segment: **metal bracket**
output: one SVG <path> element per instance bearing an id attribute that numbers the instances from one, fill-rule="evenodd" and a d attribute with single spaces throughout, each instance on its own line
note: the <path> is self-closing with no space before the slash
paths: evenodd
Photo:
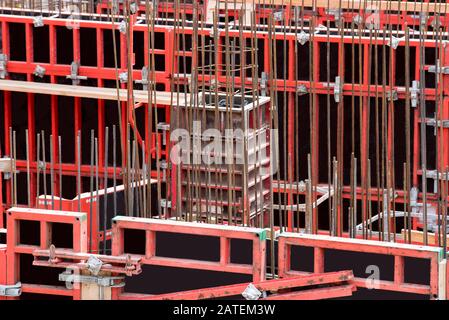
<path id="1" fill-rule="evenodd" d="M 263 293 L 256 287 L 251 283 L 245 288 L 246 289 L 242 292 L 242 296 L 247 300 L 259 300 Z"/>
<path id="2" fill-rule="evenodd" d="M 440 62 L 441 61 L 437 60 L 437 64 L 432 66 L 429 66 L 428 71 L 428 72 L 432 73 L 441 74 L 449 74 L 449 66 L 443 66 L 445 67 L 440 66 Z"/>
<path id="3" fill-rule="evenodd" d="M 165 161 L 164 159 L 159 162 L 160 169 L 162 169 L 162 181 L 165 182 L 166 180 L 166 169 L 168 168 L 168 164 L 166 160 Z"/>
<path id="4" fill-rule="evenodd" d="M 301 18 L 301 7 L 297 6 L 294 6 L 293 9 L 293 16 L 292 20 L 297 23 L 299 23 Z"/>
<path id="5" fill-rule="evenodd" d="M 391 36 L 391 38 L 387 40 L 387 45 L 391 47 L 391 48 L 395 50 L 398 46 L 400 42 L 405 40 L 405 37 L 398 38 L 393 36 Z"/>
<path id="6" fill-rule="evenodd" d="M 334 16 L 336 26 L 340 26 L 340 24 L 343 19 L 342 10 L 340 9 L 326 9 L 325 11 L 327 15 Z"/>
<path id="7" fill-rule="evenodd" d="M 119 1 L 117 0 L 112 0 L 111 10 L 113 14 L 118 14 L 119 12 Z"/>
<path id="8" fill-rule="evenodd" d="M 434 16 L 432 22 L 431 21 L 431 25 L 434 29 L 438 29 L 441 28 L 442 24 L 442 23 L 439 17 L 438 16 Z"/>
<path id="9" fill-rule="evenodd" d="M 278 11 L 277 11 L 273 13 L 273 17 L 274 21 L 283 21 L 284 19 L 284 11 L 282 10 Z"/>
<path id="10" fill-rule="evenodd" d="M 81 80 L 85 80 L 88 78 L 85 76 L 79 76 L 79 63 L 77 62 L 72 62 L 70 68 L 71 74 L 66 76 L 67 79 L 71 79 L 73 85 L 79 85 L 80 81 Z"/>
<path id="11" fill-rule="evenodd" d="M 421 27 L 426 26 L 428 20 L 428 16 L 425 12 L 421 12 L 419 13 L 420 23 Z"/>
<path id="12" fill-rule="evenodd" d="M 82 283 L 87 284 L 85 283 L 94 284 L 103 287 L 112 287 L 117 288 L 126 286 L 124 281 L 125 277 L 108 277 L 94 276 L 80 275 L 74 274 L 69 270 L 59 274 L 59 281 L 71 283 Z"/>
<path id="13" fill-rule="evenodd" d="M 141 80 L 135 80 L 135 83 L 142 84 L 143 88 L 144 91 L 148 90 L 148 83 L 149 85 L 148 78 L 148 68 L 145 66 L 144 66 L 141 71 Z"/>
<path id="14" fill-rule="evenodd" d="M 161 199 L 160 202 L 161 207 L 164 208 L 171 208 L 171 201 L 167 201 L 166 199 Z"/>
<path id="15" fill-rule="evenodd" d="M 415 80 L 413 81 L 412 82 L 412 88 L 410 89 L 411 99 L 411 105 L 414 109 L 415 108 L 417 107 L 419 102 L 418 95 L 420 91 L 420 85 L 419 81 Z"/>
<path id="16" fill-rule="evenodd" d="M 128 82 L 128 72 L 127 71 L 119 73 L 119 77 L 120 83 L 122 83 L 123 84 Z"/>
<path id="17" fill-rule="evenodd" d="M 397 101 L 398 99 L 398 94 L 396 89 L 393 89 L 393 90 L 386 92 L 386 97 L 388 101 Z"/>
<path id="18" fill-rule="evenodd" d="M 45 76 L 46 69 L 43 67 L 39 65 L 36 65 L 35 69 L 33 73 L 34 75 L 38 77 L 43 78 L 44 74 Z"/>
<path id="19" fill-rule="evenodd" d="M 307 87 L 304 85 L 299 85 L 298 87 L 297 85 L 296 92 L 298 96 L 300 96 L 304 95 L 308 93 Z"/>
<path id="20" fill-rule="evenodd" d="M 98 275 L 100 271 L 102 266 L 103 266 L 103 262 L 98 258 L 97 257 L 92 255 L 93 256 L 90 256 L 87 262 L 89 272 L 90 271 L 94 276 Z"/>
<path id="21" fill-rule="evenodd" d="M 13 165 L 14 159 L 10 158 L 10 157 L 6 155 L 1 158 L 0 159 L 0 172 L 3 172 L 5 176 L 4 177 L 5 179 L 9 179 L 11 174 L 13 170 L 14 164 Z"/>
<path id="22" fill-rule="evenodd" d="M 215 36 L 215 29 L 213 26 L 210 30 L 209 34 L 211 38 L 214 38 Z M 217 37 L 219 37 L 221 32 L 220 28 L 217 27 Z"/>
<path id="23" fill-rule="evenodd" d="M 157 124 L 157 130 L 165 131 L 162 135 L 162 143 L 165 147 L 166 143 L 166 132 L 170 130 L 170 124 L 163 122 L 161 122 Z"/>
<path id="24" fill-rule="evenodd" d="M 357 25 L 359 25 L 363 23 L 363 20 L 362 15 L 361 17 L 358 13 L 357 15 L 353 17 L 353 22 Z"/>
<path id="25" fill-rule="evenodd" d="M 3 79 L 8 75 L 6 66 L 8 61 L 8 58 L 6 54 L 0 54 L 0 78 Z"/>
<path id="26" fill-rule="evenodd" d="M 343 84 L 341 81 L 340 75 L 335 78 L 334 89 L 334 96 L 335 102 L 339 103 L 341 100 L 342 88 Z"/>
<path id="27" fill-rule="evenodd" d="M 302 30 L 297 36 L 297 39 L 301 45 L 303 45 L 309 41 L 310 37 L 310 35 Z"/>
<path id="28" fill-rule="evenodd" d="M 34 27 L 42 27 L 44 26 L 43 17 L 41 16 L 37 16 L 33 18 L 33 23 Z"/>
<path id="29" fill-rule="evenodd" d="M 437 170 L 426 170 L 426 176 L 427 178 L 436 180 L 437 178 Z M 445 175 L 447 174 L 443 172 L 439 172 L 438 177 L 439 180 L 448 180 L 449 176 Z"/>
<path id="30" fill-rule="evenodd" d="M 427 125 L 436 127 L 449 128 L 449 120 L 440 120 L 436 121 L 435 118 L 426 118 L 425 120 Z"/>
<path id="31" fill-rule="evenodd" d="M 39 169 L 40 170 L 44 170 L 46 167 L 46 162 L 45 162 L 41 160 L 39 161 L 37 161 L 37 166 Z"/>
<path id="32" fill-rule="evenodd" d="M 379 11 L 377 10 L 367 10 L 366 14 L 367 16 L 365 20 L 365 27 L 369 30 L 379 30 L 380 28 L 380 20 Z"/>
<path id="33" fill-rule="evenodd" d="M 0 285 L 0 296 L 11 297 L 17 297 L 21 295 L 22 291 L 22 289 L 21 282 L 19 282 L 14 285 Z"/>
<path id="34" fill-rule="evenodd" d="M 263 72 L 262 72 L 260 81 L 261 95 L 262 96 L 266 96 L 267 94 L 267 87 L 268 77 L 267 73 Z"/>
<path id="35" fill-rule="evenodd" d="M 138 10 L 138 6 L 136 2 L 131 2 L 129 6 L 131 14 L 135 14 Z"/>

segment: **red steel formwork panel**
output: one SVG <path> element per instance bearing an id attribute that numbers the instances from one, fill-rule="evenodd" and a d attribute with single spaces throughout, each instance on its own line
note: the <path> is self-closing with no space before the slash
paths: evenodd
<path id="1" fill-rule="evenodd" d="M 446 290 L 447 284 L 446 280 L 441 280 L 446 270 L 446 260 L 443 260 L 443 248 L 396 243 L 379 242 L 371 240 L 339 238 L 320 235 L 295 234 L 286 232 L 288 233 L 281 233 L 278 238 L 278 259 L 279 263 L 278 267 L 280 277 L 286 277 L 305 273 L 300 271 L 291 270 L 291 250 L 292 246 L 299 246 L 312 247 L 314 251 L 314 272 L 324 272 L 326 267 L 325 250 L 338 250 L 365 253 L 371 253 L 392 256 L 394 257 L 394 281 L 390 281 L 377 279 L 378 281 L 376 289 L 427 295 L 432 299 L 446 299 Z M 430 260 L 430 283 L 427 285 L 410 283 L 404 282 L 404 257 L 418 258 Z M 359 287 L 366 288 L 372 284 L 365 279 L 356 277 L 353 282 Z M 440 263 L 445 266 L 440 270 Z"/>
<path id="2" fill-rule="evenodd" d="M 103 65 L 105 55 L 103 42 L 104 32 L 111 32 L 112 28 L 110 23 L 91 21 L 79 21 L 79 27 L 72 30 L 73 38 L 74 58 L 79 57 L 81 50 L 88 50 L 80 46 L 80 29 L 94 29 L 97 36 L 97 66 L 80 66 L 79 74 L 98 81 L 99 87 L 105 80 L 115 80 L 115 69 Z M 173 55 L 191 58 L 193 52 L 173 45 L 182 33 L 191 38 L 193 31 L 190 26 L 175 31 L 169 26 L 156 25 L 154 31 L 164 39 L 163 48 L 151 50 L 157 55 L 163 58 L 164 64 L 160 71 L 156 71 L 156 82 L 169 91 L 172 75 L 177 73 L 177 69 L 172 70 Z M 318 80 L 312 83 L 302 75 L 297 76 L 293 67 L 294 63 L 289 63 L 289 68 L 283 78 L 278 76 L 266 86 L 277 91 L 286 93 L 288 108 L 292 114 L 295 108 L 297 87 L 302 86 L 319 97 L 334 91 L 329 87 L 327 82 L 320 79 L 318 67 L 316 68 L 314 78 Z M 344 52 L 343 46 L 354 44 L 363 47 L 362 63 L 367 69 L 369 65 L 368 51 L 370 46 L 386 46 L 388 39 L 378 38 L 371 39 L 368 35 L 357 37 L 316 34 L 307 45 L 312 45 L 314 55 L 309 59 L 317 67 L 321 58 L 325 53 L 320 47 L 329 41 L 331 47 L 337 47 L 339 53 Z M 255 36 L 258 40 L 260 50 L 267 52 L 260 63 L 260 70 L 269 74 L 271 67 L 269 49 L 271 40 L 288 45 L 287 61 L 295 61 L 297 41 L 295 32 L 277 33 L 270 36 L 262 27 L 256 34 L 248 31 L 229 30 L 229 37 L 234 38 L 242 37 L 248 40 Z M 54 50 L 50 50 L 50 59 L 48 63 L 40 63 L 34 62 L 31 49 L 25 61 L 8 60 L 7 69 L 10 73 L 26 75 L 30 82 L 34 71 L 38 64 L 46 69 L 46 73 L 54 83 L 60 78 L 70 73 L 70 65 L 57 63 Z M 406 97 L 406 88 L 401 85 L 375 85 L 368 79 L 367 72 L 359 83 L 345 83 L 342 88 L 342 96 L 364 96 L 364 113 L 361 121 L 367 121 L 367 95 L 379 97 L 395 89 L 399 100 L 404 101 Z M 9 56 L 9 23 L 18 23 L 25 26 L 27 48 L 32 48 L 33 18 L 20 16 L 0 15 L 2 21 L 3 43 L 3 51 Z M 30 142 L 31 166 L 32 172 L 36 172 L 35 150 L 35 107 L 33 103 L 33 93 L 28 95 L 28 126 Z M 66 27 L 66 21 L 63 19 L 43 17 L 43 23 L 49 28 L 50 46 L 56 48 L 61 45 L 56 42 L 55 30 Z M 10 93 L 5 91 L 4 97 L 5 111 L 4 127 L 5 131 L 5 154 L 10 152 L 8 129 L 11 125 L 11 115 L 12 109 Z M 51 105 L 52 133 L 55 158 L 54 162 L 58 162 L 58 153 L 56 140 L 59 130 L 57 114 L 57 99 L 52 98 Z M 293 134 L 289 134 L 287 144 L 291 162 L 287 164 L 288 176 L 292 177 L 300 173 L 295 172 L 294 157 L 296 147 Z M 154 143 L 155 139 L 161 140 L 162 133 L 153 131 L 146 126 L 146 132 L 140 133 L 152 155 L 155 155 Z M 412 140 L 413 153 L 418 156 L 420 146 L 418 130 L 420 120 L 418 107 L 416 108 L 413 126 L 416 130 Z M 409 48 L 416 50 L 415 61 L 410 62 L 415 65 L 416 80 L 419 80 L 420 56 L 418 48 L 420 44 L 419 39 L 410 39 Z M 98 130 L 100 174 L 104 171 L 104 131 Z M 438 91 L 443 90 L 442 121 L 449 120 L 447 90 L 447 86 L 441 86 Z M 295 187 L 291 188 L 288 183 L 277 184 L 275 180 L 273 185 L 284 186 L 275 188 L 275 192 L 294 194 L 302 194 Z M 318 149 L 315 148 L 312 157 L 314 184 L 319 182 Z M 418 161 L 419 157 L 415 156 L 412 168 L 413 186 L 418 185 L 421 172 Z M 76 176 L 77 162 L 61 164 L 63 175 Z M 98 127 L 103 129 L 105 108 L 103 100 L 98 100 Z M 356 187 L 357 199 L 363 202 L 363 210 L 366 217 L 366 199 L 367 189 Z M 427 101 L 434 101 L 439 93 L 436 88 L 425 88 L 424 94 Z M 362 171 L 365 167 L 368 143 L 362 138 L 361 147 Z M 82 129 L 82 124 L 79 120 L 81 115 L 81 108 L 75 108 L 75 133 Z M 133 33 L 143 33 L 144 40 L 148 37 L 146 25 L 132 25 Z M 134 53 L 144 57 L 144 61 L 148 61 L 149 51 L 142 48 L 133 48 Z M 448 145 L 449 128 L 442 128 L 443 134 L 437 136 L 443 138 L 443 145 Z M 157 106 L 164 112 L 166 122 L 170 121 L 170 106 Z M 395 50 L 388 47 L 394 65 L 398 59 L 402 59 Z M 82 176 L 87 176 L 91 173 L 89 166 L 84 164 L 80 166 Z M 319 107 L 318 103 L 314 128 L 317 137 L 320 130 L 318 121 Z M 441 167 L 445 167 L 449 162 L 449 154 L 446 150 L 442 158 Z M 17 160 L 17 170 L 26 169 L 26 160 Z M 10 203 L 11 195 L 10 182 L 6 182 L 7 195 L 6 204 Z M 447 59 L 447 48 L 440 53 L 439 59 L 443 64 Z M 427 48 L 435 48 L 435 41 L 424 40 L 423 45 Z M 296 127 L 294 121 L 288 121 L 288 133 L 293 133 Z M 350 199 L 350 188 L 346 186 L 343 190 L 343 198 Z M 209 36 L 210 29 L 205 28 L 197 31 L 199 35 Z M 134 69 L 132 78 L 141 80 L 140 70 Z M 404 193 L 398 190 L 397 204 L 404 201 Z M 288 226 L 291 230 L 293 226 L 293 213 L 289 213 Z M 370 190 L 372 202 L 378 200 L 374 188 Z M 390 129 L 388 140 L 391 149 L 394 137 Z M 158 152 L 167 160 L 168 154 L 164 148 Z M 218 78 L 220 82 L 226 81 L 226 77 L 221 73 Z M 397 46 L 404 49 L 405 43 L 402 39 Z M 125 44 L 125 36 L 120 34 L 120 43 Z M 120 73 L 126 70 L 123 58 Z M 242 81 L 237 76 L 235 82 L 237 87 Z M 429 198 L 430 204 L 436 200 L 430 193 Z M 35 173 L 30 182 L 35 187 Z M 222 44 L 225 36 L 220 34 L 219 38 Z M 445 84 L 449 75 L 442 75 Z M 126 57 L 122 46 L 121 58 Z M 251 80 L 247 79 L 244 84 L 251 85 Z M 113 170 L 107 166 L 109 177 Z M 424 69 L 428 70 L 431 64 L 425 64 Z M 54 167 L 57 171 L 60 165 L 56 163 Z M 343 57 L 339 57 L 336 61 L 344 61 Z M 143 106 L 148 112 L 148 104 Z M 308 135 L 300 138 L 309 139 Z M 55 181 L 56 194 L 58 189 Z M 152 172 L 154 178 L 157 172 Z M 34 193 L 36 188 L 30 188 Z M 222 50 L 220 45 L 217 50 Z"/>
<path id="3" fill-rule="evenodd" d="M 254 283 L 265 280 L 266 256 L 266 246 L 267 230 L 258 228 L 237 227 L 178 221 L 140 218 L 124 217 L 118 216 L 113 219 L 112 244 L 112 255 L 117 256 L 125 254 L 124 249 L 124 229 L 145 230 L 145 255 L 142 255 L 141 264 L 202 270 L 228 272 L 252 275 Z M 162 232 L 193 235 L 219 237 L 220 239 L 220 262 L 213 262 L 200 260 L 162 257 L 156 255 L 156 232 Z M 231 263 L 231 239 L 239 239 L 252 241 L 252 265 Z M 122 294 L 120 289 L 114 289 L 113 299 L 120 299 Z M 131 292 L 126 294 L 128 300 L 134 296 Z M 143 295 L 139 295 L 135 298 L 141 298 Z"/>
<path id="4" fill-rule="evenodd" d="M 87 248 L 87 222 L 85 213 L 65 211 L 54 211 L 38 209 L 18 208 L 10 208 L 7 213 L 7 231 L 7 284 L 12 285 L 20 281 L 21 270 L 20 259 L 20 255 L 28 255 L 32 256 L 34 251 L 40 249 L 48 249 L 52 243 L 52 223 L 62 223 L 71 225 L 73 234 L 73 247 L 71 249 L 75 252 L 86 252 Z M 80 299 L 80 289 L 75 287 L 73 289 L 69 289 L 63 286 L 55 286 L 42 284 L 22 283 L 22 292 L 24 293 L 69 296 L 75 299 Z M 20 244 L 21 236 L 20 223 L 23 221 L 31 221 L 39 223 L 40 234 L 39 245 Z"/>

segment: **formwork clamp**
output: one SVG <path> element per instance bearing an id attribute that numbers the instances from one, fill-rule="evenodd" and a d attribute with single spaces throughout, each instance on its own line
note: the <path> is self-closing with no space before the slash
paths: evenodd
<path id="1" fill-rule="evenodd" d="M 162 181 L 165 182 L 166 182 L 166 175 L 167 175 L 166 171 L 168 168 L 168 164 L 166 160 L 162 159 L 161 161 L 160 159 L 159 166 L 162 171 Z"/>
<path id="2" fill-rule="evenodd" d="M 60 274 L 59 275 L 59 280 L 64 282 L 74 284 L 72 283 L 94 284 L 101 287 L 110 287 L 117 288 L 126 286 L 124 281 L 125 277 L 99 276 L 78 275 L 78 274 L 73 274 L 71 270 L 67 270 Z"/>
<path id="3" fill-rule="evenodd" d="M 128 82 L 128 72 L 126 71 L 124 72 L 119 73 L 119 80 L 121 84 L 124 84 Z"/>
<path id="4" fill-rule="evenodd" d="M 282 10 L 278 11 L 277 11 L 273 13 L 273 17 L 275 21 L 283 21 L 284 19 L 284 11 Z"/>
<path id="5" fill-rule="evenodd" d="M 21 282 L 19 282 L 14 285 L 0 285 L 0 296 L 9 297 L 17 297 L 21 295 L 22 291 L 22 287 Z"/>
<path id="6" fill-rule="evenodd" d="M 245 288 L 246 289 L 242 292 L 242 296 L 247 300 L 259 300 L 260 297 L 263 296 L 265 297 L 264 293 L 259 290 L 256 286 L 251 283 Z"/>
<path id="7" fill-rule="evenodd" d="M 127 32 L 127 26 L 125 20 L 123 20 L 119 23 L 118 28 L 119 32 L 123 34 L 126 34 Z"/>
<path id="8" fill-rule="evenodd" d="M 46 70 L 45 68 L 39 65 L 36 65 L 36 66 L 33 73 L 36 77 L 43 78 L 45 74 Z"/>
<path id="9" fill-rule="evenodd" d="M 298 87 L 297 85 L 296 92 L 298 96 L 300 96 L 304 95 L 308 93 L 308 90 L 306 86 L 304 85 L 299 85 Z"/>
<path id="10" fill-rule="evenodd" d="M 334 16 L 334 18 L 336 26 L 340 26 L 341 21 L 342 23 L 343 17 L 343 12 L 341 9 L 335 8 L 330 8 L 332 9 L 327 9 L 325 10 L 326 14 L 331 15 L 329 16 Z"/>
<path id="11" fill-rule="evenodd" d="M 160 208 L 162 208 L 164 216 L 168 213 L 169 212 L 167 212 L 170 207 L 171 210 L 172 205 L 171 201 L 170 201 L 166 199 L 160 199 Z"/>

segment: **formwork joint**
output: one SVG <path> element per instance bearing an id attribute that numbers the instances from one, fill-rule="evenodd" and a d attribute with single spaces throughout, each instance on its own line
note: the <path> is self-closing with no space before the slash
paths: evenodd
<path id="1" fill-rule="evenodd" d="M 42 27 L 44 26 L 43 17 L 41 16 L 37 16 L 33 18 L 33 23 L 34 27 Z"/>
<path id="2" fill-rule="evenodd" d="M 438 64 L 436 65 L 429 66 L 428 70 L 430 73 L 445 74 L 449 74 L 449 66 L 443 66 L 445 67 L 439 66 Z"/>
<path id="3" fill-rule="evenodd" d="M 60 274 L 59 275 L 59 281 L 70 283 L 76 283 L 93 284 L 97 285 L 101 287 L 112 287 L 117 288 L 125 286 L 125 282 L 124 281 L 125 277 L 95 276 L 80 275 L 74 274 L 68 270 Z"/>
<path id="4" fill-rule="evenodd" d="M 8 60 L 8 56 L 5 54 L 0 54 L 0 77 L 1 79 L 5 79 L 8 73 L 7 72 L 7 67 L 6 67 Z"/>

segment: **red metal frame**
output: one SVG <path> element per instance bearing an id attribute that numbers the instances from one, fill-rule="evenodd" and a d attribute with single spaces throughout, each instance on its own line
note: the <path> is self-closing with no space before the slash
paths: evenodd
<path id="1" fill-rule="evenodd" d="M 0 15 L 3 35 L 2 42 L 4 54 L 10 55 L 9 38 L 9 23 L 25 24 L 27 55 L 26 61 L 9 61 L 7 67 L 10 73 L 26 74 L 28 80 L 32 81 L 34 70 L 37 64 L 43 66 L 53 82 L 59 77 L 64 77 L 70 73 L 70 65 L 57 63 L 55 49 L 62 44 L 56 43 L 56 29 L 65 28 L 66 20 L 54 18 L 43 18 L 44 24 L 49 26 L 50 48 L 50 63 L 41 63 L 33 62 L 32 48 L 33 24 L 32 17 L 6 15 Z M 87 28 L 96 30 L 98 63 L 96 67 L 80 66 L 80 75 L 97 80 L 100 87 L 105 80 L 115 80 L 115 69 L 104 67 L 104 44 L 103 33 L 110 31 L 112 27 L 110 23 L 80 20 L 78 29 L 72 29 L 74 44 L 74 57 L 80 57 L 80 50 L 91 50 L 91 48 L 81 48 L 79 42 L 80 29 Z M 176 36 L 171 27 L 158 25 L 154 27 L 156 33 L 164 36 L 164 49 L 154 49 L 155 55 L 164 56 L 165 65 L 164 70 L 156 72 L 156 82 L 164 85 L 166 90 L 170 89 L 171 76 L 178 71 L 171 69 L 172 55 L 191 56 L 192 52 L 173 47 L 174 41 L 182 32 L 191 37 L 193 30 L 189 27 L 177 30 Z M 313 89 L 317 96 L 327 94 L 327 81 L 315 81 L 312 88 L 309 80 L 302 79 L 296 80 L 292 62 L 285 79 L 278 79 L 267 85 L 281 92 L 287 92 L 287 103 L 291 112 L 294 108 L 296 85 L 303 85 L 309 90 Z M 405 100 L 405 87 L 395 85 L 394 87 L 370 84 L 365 76 L 361 84 L 343 84 L 343 95 L 365 95 L 370 91 L 371 96 L 382 95 L 384 91 L 388 92 L 393 88 L 397 91 L 399 100 Z M 35 127 L 33 94 L 28 94 L 28 126 L 30 142 L 31 166 L 32 172 L 36 171 L 35 152 Z M 10 153 L 8 129 L 11 125 L 11 93 L 4 92 L 5 119 L 4 126 L 5 133 L 4 154 Z M 286 42 L 289 46 L 288 61 L 295 61 L 295 34 L 291 32 L 285 34 L 280 32 L 273 35 L 276 41 Z M 161 133 L 154 132 L 146 125 L 146 132 L 140 134 L 145 140 L 152 155 L 155 156 L 155 144 L 149 141 L 161 140 Z M 328 41 L 326 34 L 317 34 L 313 38 L 314 55 L 312 59 L 318 66 L 320 59 L 320 45 Z M 361 44 L 364 48 L 364 66 L 368 60 L 367 51 L 370 41 L 369 37 L 356 38 L 344 37 L 343 44 L 351 45 L 353 40 L 356 45 Z M 53 96 L 51 102 L 52 117 L 52 133 L 54 140 L 58 135 L 57 99 Z M 103 170 L 104 158 L 104 133 L 100 129 L 98 133 L 100 174 Z M 413 138 L 413 154 L 418 155 L 419 145 L 418 125 L 420 120 L 418 110 L 415 110 L 415 134 Z M 62 175 L 76 175 L 76 156 L 73 163 L 62 164 Z M 98 100 L 98 127 L 103 128 L 105 107 L 103 100 Z M 268 52 L 269 39 L 266 31 L 260 30 L 255 36 L 263 43 L 264 52 Z M 420 173 L 418 162 L 419 157 L 415 156 L 415 161 L 412 169 L 413 185 L 418 185 Z M 443 115 L 442 120 L 449 119 L 448 104 L 448 86 L 444 86 Z M 80 99 L 75 99 L 75 130 L 82 130 L 82 124 L 79 120 L 81 115 L 78 103 Z M 312 156 L 314 181 L 318 183 L 318 150 Z M 435 89 L 427 88 L 425 91 L 426 99 L 430 101 L 435 100 L 437 93 Z M 289 135 L 288 146 L 288 153 L 294 156 L 296 148 L 293 139 L 293 135 Z M 146 25 L 133 25 L 133 31 L 142 33 L 148 38 Z M 261 67 L 263 71 L 269 73 L 269 54 L 265 54 Z M 331 46 L 341 47 L 341 36 L 330 36 Z M 170 106 L 157 106 L 165 113 L 165 123 L 170 121 Z M 285 188 L 276 188 L 275 192 L 295 194 L 297 190 L 291 190 L 286 183 Z M 6 205 L 9 205 L 11 197 L 10 182 L 6 182 Z M 315 130 L 317 138 L 320 131 L 318 123 L 319 107 L 318 102 L 316 108 Z M 419 80 L 419 50 L 416 50 L 415 62 L 416 68 L 416 79 Z M 81 164 L 81 174 L 87 177 L 90 173 L 90 166 Z M 25 170 L 27 163 L 23 160 L 17 160 L 17 170 Z M 443 153 L 442 166 L 449 164 L 449 150 Z M 293 156 L 288 167 L 288 176 L 294 177 Z M 34 199 L 36 177 L 33 173 L 31 181 L 32 199 Z M 446 146 L 449 136 L 449 128 L 444 128 L 443 139 Z M 384 45 L 385 41 L 381 38 L 372 40 L 372 45 Z M 419 40 L 410 39 L 410 48 L 419 47 Z M 240 37 L 239 31 L 229 30 L 229 37 Z M 133 79 L 141 79 L 140 70 L 133 70 Z M 287 132 L 294 132 L 294 122 L 289 120 Z M 366 156 L 367 144 L 362 140 L 362 157 Z M 251 32 L 243 31 L 243 38 L 248 39 L 254 36 Z M 435 47 L 435 41 L 426 41 L 425 46 L 429 48 Z M 441 54 L 440 61 L 446 61 L 447 47 Z M 199 34 L 209 36 L 209 29 L 200 29 Z M 395 50 L 389 49 L 395 62 L 398 58 Z M 168 154 L 165 148 L 159 151 L 165 159 Z M 219 82 L 226 82 L 226 77 L 220 73 Z M 148 59 L 148 50 L 143 50 L 144 60 Z M 125 71 L 126 65 L 122 64 L 118 72 Z M 362 198 L 362 190 L 357 188 L 357 195 Z M 290 214 L 288 226 L 292 227 L 292 215 Z M 350 198 L 349 192 L 343 192 L 344 198 Z M 58 159 L 57 150 L 54 150 L 55 163 Z M 124 35 L 120 35 L 120 42 L 124 45 Z M 400 203 L 403 199 L 399 191 L 399 197 L 396 201 Z M 241 81 L 237 76 L 235 80 L 237 87 Z M 402 48 L 405 44 L 403 40 L 398 46 Z M 443 79 L 446 84 L 448 75 L 444 75 Z M 390 135 L 389 142 L 391 148 L 392 135 Z M 251 80 L 247 79 L 245 83 L 251 84 Z M 365 208 L 366 197 L 362 199 Z M 108 172 L 112 173 L 112 168 L 107 168 Z M 58 191 L 55 178 L 55 190 Z M 156 171 L 151 175 L 156 178 Z M 144 105 L 147 111 L 149 106 Z M 319 74 L 315 74 L 317 80 Z M 225 36 L 220 34 L 221 39 Z"/>
<path id="2" fill-rule="evenodd" d="M 288 233 L 281 233 L 278 238 L 278 259 L 279 263 L 278 268 L 280 278 L 307 273 L 298 271 L 291 270 L 291 246 L 300 246 L 313 247 L 314 251 L 314 273 L 324 272 L 326 262 L 324 258 L 324 250 L 331 249 L 355 252 L 380 254 L 394 256 L 394 281 L 379 280 L 379 289 L 384 290 L 421 294 L 428 295 L 432 298 L 437 298 L 440 294 L 438 285 L 439 277 L 439 264 L 443 258 L 443 249 L 435 247 L 411 245 L 407 244 L 380 242 L 371 240 L 357 239 L 341 238 L 318 235 L 312 235 Z M 430 285 L 425 285 L 409 283 L 404 282 L 404 257 L 409 257 L 425 259 L 430 259 Z M 366 279 L 360 278 L 355 278 L 354 283 L 359 287 L 367 287 L 367 283 Z"/>
<path id="3" fill-rule="evenodd" d="M 52 223 L 59 223 L 72 224 L 73 230 L 73 252 L 86 252 L 87 248 L 87 225 L 86 214 L 77 212 L 63 211 L 53 211 L 38 209 L 12 208 L 7 211 L 7 265 L 7 273 L 6 284 L 11 285 L 15 284 L 20 281 L 20 263 L 19 254 L 25 254 L 32 255 L 34 251 L 38 249 L 48 249 L 52 242 L 51 228 Z M 22 283 L 22 292 L 26 293 L 55 295 L 70 296 L 74 299 L 81 299 L 80 289 L 75 287 L 71 289 L 61 286 L 37 285 L 39 284 Z M 40 245 L 26 245 L 20 244 L 20 221 L 36 221 L 40 223 Z"/>
<path id="4" fill-rule="evenodd" d="M 125 254 L 124 249 L 124 229 L 145 230 L 146 241 L 145 246 L 145 254 L 141 259 L 142 264 L 181 268 L 248 274 L 252 275 L 254 283 L 265 279 L 266 255 L 266 244 L 267 230 L 256 228 L 235 227 L 222 225 L 217 225 L 169 220 L 149 219 L 117 216 L 113 220 L 112 255 L 117 256 Z M 220 237 L 220 262 L 214 262 L 199 260 L 162 257 L 156 255 L 156 232 L 163 232 L 204 236 Z M 230 257 L 231 253 L 231 239 L 240 239 L 252 241 L 252 248 L 253 256 L 252 265 L 231 263 Z M 114 289 L 113 297 L 119 299 L 121 295 L 120 289 Z M 130 292 L 126 296 L 131 297 Z"/>
<path id="5" fill-rule="evenodd" d="M 104 230 L 100 230 L 100 222 L 99 218 L 103 215 L 103 212 L 98 212 L 97 198 L 105 195 L 105 193 L 111 197 L 114 191 L 119 192 L 124 190 L 124 185 L 118 185 L 115 187 L 110 187 L 106 189 L 101 189 L 92 193 L 88 192 L 83 193 L 73 199 L 67 199 L 55 197 L 52 201 L 52 197 L 48 195 L 46 197 L 42 195 L 38 197 L 37 208 L 49 210 L 53 208 L 57 210 L 72 211 L 74 212 L 78 211 L 78 205 L 80 205 L 80 212 L 86 213 L 88 222 L 87 227 L 87 247 L 90 253 L 94 253 L 99 251 L 100 245 L 104 238 Z M 111 229 L 106 229 L 106 238 L 107 240 L 111 239 Z M 90 238 L 92 235 L 92 245 L 90 242 Z M 118 214 L 123 214 L 123 212 L 118 212 Z M 55 204 L 52 206 L 52 202 Z M 91 206 L 91 201 L 92 203 L 92 209 Z"/>

